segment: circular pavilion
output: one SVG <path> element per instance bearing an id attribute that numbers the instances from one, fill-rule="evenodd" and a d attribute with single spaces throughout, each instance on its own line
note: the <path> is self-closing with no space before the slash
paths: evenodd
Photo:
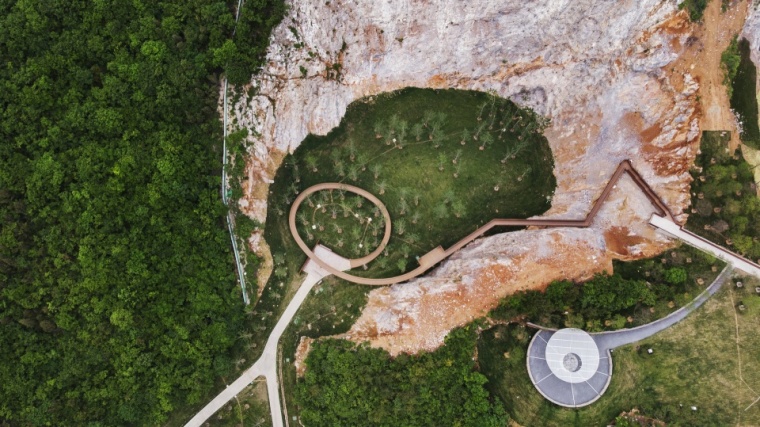
<path id="1" fill-rule="evenodd" d="M 612 372 L 612 365 L 608 352 L 600 350 L 593 336 L 579 329 L 569 328 L 556 331 L 542 330 L 535 334 L 528 348 L 527 367 L 532 382 L 539 392 L 548 400 L 560 406 L 577 408 L 587 405 L 597 400 L 604 392 L 609 384 Z"/>

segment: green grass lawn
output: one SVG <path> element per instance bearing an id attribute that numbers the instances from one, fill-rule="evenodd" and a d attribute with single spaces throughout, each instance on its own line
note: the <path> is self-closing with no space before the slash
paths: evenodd
<path id="1" fill-rule="evenodd" d="M 288 259 L 290 272 L 305 259 L 294 245 L 287 229 L 287 213 L 296 194 L 309 186 L 323 182 L 341 182 L 364 188 L 379 197 L 391 212 L 394 232 L 386 252 L 365 271 L 355 273 L 376 277 L 396 275 L 416 267 L 415 257 L 423 255 L 438 245 L 449 246 L 494 217 L 529 217 L 547 211 L 556 183 L 551 152 L 541 130 L 546 123 L 529 110 L 520 109 L 509 101 L 480 92 L 452 90 L 407 89 L 361 100 L 350 105 L 340 126 L 325 136 L 308 136 L 295 153 L 286 158 L 273 183 L 265 237 L 275 252 L 279 252 Z M 302 206 L 298 222 L 303 239 L 311 246 L 319 242 L 347 257 L 358 257 L 372 250 L 377 239 L 367 223 L 350 220 L 354 213 L 363 218 L 373 216 L 371 205 L 348 193 L 342 200 L 338 191 L 325 191 L 312 195 Z"/>
<path id="2" fill-rule="evenodd" d="M 669 424 L 689 426 L 760 425 L 760 408 L 757 404 L 744 411 L 760 395 L 750 390 L 760 391 L 760 335 L 756 332 L 760 324 L 760 298 L 754 294 L 754 286 L 750 283 L 742 289 L 734 288 L 732 282 L 682 322 L 642 342 L 615 350 L 613 354 L 613 376 L 610 386 L 601 399 L 587 407 L 576 410 L 562 408 L 547 401 L 535 390 L 528 377 L 525 356 L 528 344 L 533 332 L 518 325 L 498 326 L 484 332 L 478 346 L 480 370 L 489 378 L 488 389 L 503 400 L 506 408 L 515 421 L 524 426 L 605 426 L 623 411 L 638 408 L 646 415 L 661 419 Z M 738 379 L 739 360 L 736 342 L 735 306 L 742 300 L 747 308 L 737 314 L 742 371 L 746 385 Z M 649 347 L 655 351 L 652 355 L 646 354 Z M 690 410 L 691 405 L 698 407 L 696 412 Z"/>
<path id="3" fill-rule="evenodd" d="M 268 427 L 272 425 L 271 421 L 271 417 L 268 405 L 268 400 L 265 381 L 263 377 L 248 386 L 210 418 L 207 421 L 209 427 Z"/>

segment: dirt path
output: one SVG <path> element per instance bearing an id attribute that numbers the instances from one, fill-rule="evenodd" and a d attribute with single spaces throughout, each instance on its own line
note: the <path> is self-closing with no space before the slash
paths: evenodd
<path id="1" fill-rule="evenodd" d="M 730 103 L 723 81 L 724 75 L 721 65 L 721 55 L 728 46 L 732 38 L 741 32 L 747 16 L 750 1 L 733 1 L 731 6 L 725 13 L 721 11 L 721 1 L 710 1 L 704 14 L 703 23 L 696 30 L 694 35 L 697 48 L 690 51 L 682 58 L 679 65 L 688 67 L 687 71 L 696 77 L 700 85 L 699 93 L 700 105 L 702 111 L 701 130 L 730 130 L 732 137 L 729 146 L 735 149 L 739 147 L 740 141 L 736 126 L 736 120 L 730 109 Z"/>

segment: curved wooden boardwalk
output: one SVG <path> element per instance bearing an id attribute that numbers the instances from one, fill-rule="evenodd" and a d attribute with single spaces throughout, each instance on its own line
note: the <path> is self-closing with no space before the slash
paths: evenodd
<path id="1" fill-rule="evenodd" d="M 668 208 L 635 169 L 628 159 L 619 164 L 609 181 L 585 218 L 580 220 L 530 219 L 493 219 L 445 250 L 439 246 L 421 257 L 418 267 L 404 274 L 387 278 L 368 278 L 356 276 L 333 268 L 314 254 L 298 234 L 296 224 L 296 214 L 301 203 L 311 194 L 317 191 L 337 189 L 349 191 L 361 195 L 380 207 L 386 222 L 386 229 L 382 244 L 368 256 L 360 259 L 351 260 L 352 268 L 358 267 L 370 261 L 379 255 L 390 237 L 390 215 L 382 202 L 369 192 L 360 188 L 340 183 L 320 183 L 305 190 L 294 200 L 289 213 L 289 224 L 290 230 L 299 247 L 308 257 L 321 267 L 336 276 L 353 283 L 378 286 L 403 282 L 419 276 L 472 241 L 480 237 L 494 227 L 507 226 L 564 227 L 586 228 L 591 224 L 611 192 L 624 173 L 628 174 L 649 200 L 655 208 L 657 214 L 675 222 L 673 215 Z"/>

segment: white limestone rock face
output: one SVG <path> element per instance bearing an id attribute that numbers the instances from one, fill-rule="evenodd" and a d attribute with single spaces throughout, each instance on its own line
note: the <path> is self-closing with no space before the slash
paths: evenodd
<path id="1" fill-rule="evenodd" d="M 751 49 L 750 58 L 757 68 L 760 63 L 760 10 L 756 7 L 750 7 L 748 15 L 740 37 L 745 38 L 749 41 Z"/>
<path id="2" fill-rule="evenodd" d="M 285 152 L 293 152 L 308 133 L 325 134 L 338 125 L 349 104 L 357 98 L 410 86 L 490 90 L 551 118 L 552 124 L 546 133 L 555 158 L 555 172 L 558 186 L 546 217 L 582 219 L 620 161 L 629 158 L 677 216 L 688 203 L 688 168 L 694 157 L 696 138 L 699 132 L 695 96 L 698 86 L 687 72 L 675 77 L 665 70 L 683 51 L 691 31 L 673 0 L 552 0 L 465 2 L 454 0 L 357 2 L 320 0 L 292 2 L 290 15 L 276 28 L 263 71 L 252 79 L 252 87 L 240 88 L 241 99 L 233 108 L 238 125 L 252 129 L 247 198 L 240 203 L 250 215 L 264 221 L 266 190 Z M 480 294 L 476 289 L 489 271 L 499 271 L 505 283 L 523 276 L 506 272 L 511 268 L 531 269 L 545 264 L 546 280 L 587 276 L 609 264 L 611 257 L 606 247 L 603 227 L 585 230 L 537 230 L 487 238 L 461 251 L 428 278 L 372 292 L 368 306 L 351 335 L 356 339 L 392 337 L 403 329 L 390 306 L 403 307 L 407 328 L 430 331 L 431 340 L 417 338 L 419 345 L 399 346 L 405 351 L 436 347 L 450 328 L 474 318 L 517 287 L 504 285 L 491 289 L 493 296 L 458 309 L 463 314 L 431 321 L 423 319 L 419 304 L 435 304 L 450 296 L 443 289 Z M 563 262 L 548 264 L 528 252 L 548 247 L 565 247 L 545 259 L 572 254 L 591 261 L 564 271 Z M 629 209 L 599 220 L 611 228 L 616 223 L 646 222 L 639 209 Z M 648 254 L 662 249 L 664 242 L 650 232 L 650 242 L 636 243 L 640 254 Z M 514 246 L 515 239 L 530 238 L 530 246 Z M 388 340 L 376 344 L 392 347 Z"/>

